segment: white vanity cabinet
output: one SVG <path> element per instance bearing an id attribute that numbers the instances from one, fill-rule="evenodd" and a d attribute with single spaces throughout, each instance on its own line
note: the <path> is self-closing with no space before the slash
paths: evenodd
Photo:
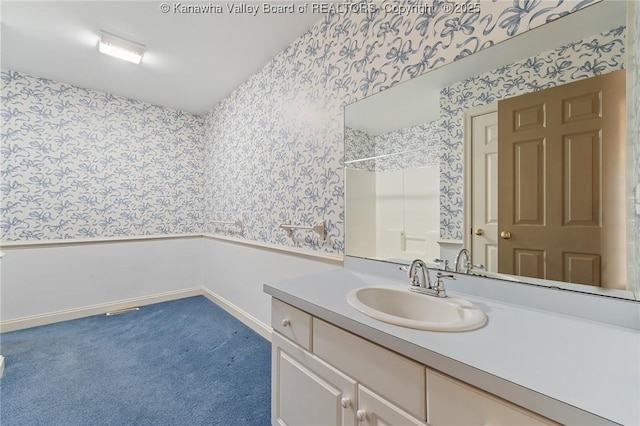
<path id="1" fill-rule="evenodd" d="M 431 425 L 435 426 L 456 425 L 554 425 L 552 421 L 428 367 L 317 318 L 276 299 L 272 299 L 272 326 L 274 330 L 272 341 L 272 424 L 293 426 L 304 425 L 338 426 L 351 425 L 383 426 L 394 425 Z"/>
<path id="2" fill-rule="evenodd" d="M 293 426 L 304 425 L 332 426 L 357 425 L 381 426 L 386 425 L 426 425 L 425 368 L 419 364 L 315 318 L 310 322 L 302 311 L 272 298 L 272 326 L 274 330 L 272 337 L 272 424 Z M 405 404 L 413 414 L 391 402 L 406 398 Z M 324 356 L 313 351 L 314 344 Z M 414 413 L 419 414 L 420 418 L 414 417 Z"/>

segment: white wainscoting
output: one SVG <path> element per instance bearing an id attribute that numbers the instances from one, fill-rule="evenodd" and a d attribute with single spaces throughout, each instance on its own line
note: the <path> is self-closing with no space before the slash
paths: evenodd
<path id="1" fill-rule="evenodd" d="M 262 287 L 264 283 L 334 270 L 342 267 L 342 261 L 327 259 L 315 258 L 308 255 L 275 251 L 267 248 L 213 239 L 205 238 L 202 243 L 200 254 L 202 267 L 202 280 L 205 287 L 238 308 L 265 324 L 270 324 L 270 296 L 264 293 Z"/>
<path id="2" fill-rule="evenodd" d="M 6 255 L 2 258 L 0 317 L 3 327 L 3 331 L 7 331 L 11 321 L 28 318 L 34 321 L 49 321 L 46 315 L 67 315 L 66 320 L 82 313 L 89 308 L 98 311 L 117 302 L 160 295 L 201 286 L 198 271 L 198 249 L 202 241 L 201 237 L 158 240 L 87 243 L 76 245 L 56 245 L 45 247 L 2 247 Z"/>
<path id="3" fill-rule="evenodd" d="M 5 245 L 0 274 L 1 295 L 0 308 L 0 330 L 5 332 L 79 318 L 134 307 L 199 295 L 205 296 L 270 341 L 270 296 L 263 293 L 262 286 L 266 282 L 323 272 L 342 267 L 342 260 L 337 258 L 316 257 L 314 253 L 301 249 L 299 253 L 267 247 L 255 246 L 248 242 L 237 242 L 197 235 L 166 238 L 134 239 L 27 245 Z"/>

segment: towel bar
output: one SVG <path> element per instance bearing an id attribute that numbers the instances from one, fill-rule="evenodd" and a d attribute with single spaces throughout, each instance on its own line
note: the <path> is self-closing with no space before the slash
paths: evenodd
<path id="1" fill-rule="evenodd" d="M 280 224 L 279 227 L 285 230 L 289 237 L 293 238 L 293 230 L 296 229 L 306 230 L 310 230 L 320 235 L 323 240 L 326 240 L 326 236 L 325 221 L 321 221 L 319 224 L 312 226 L 293 225 L 289 223 Z"/>

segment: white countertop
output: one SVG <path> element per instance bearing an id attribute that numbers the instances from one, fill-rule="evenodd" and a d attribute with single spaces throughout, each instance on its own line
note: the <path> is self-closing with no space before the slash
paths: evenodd
<path id="1" fill-rule="evenodd" d="M 602 423 L 602 418 L 625 425 L 640 425 L 640 331 L 548 312 L 460 293 L 451 293 L 474 303 L 486 313 L 489 322 L 483 327 L 474 331 L 454 333 L 424 331 L 399 327 L 370 318 L 352 308 L 346 301 L 346 294 L 353 289 L 366 286 L 397 285 L 407 287 L 409 283 L 347 270 L 341 270 L 264 285 L 266 293 L 336 325 L 462 380 L 560 422 L 572 424 Z"/>

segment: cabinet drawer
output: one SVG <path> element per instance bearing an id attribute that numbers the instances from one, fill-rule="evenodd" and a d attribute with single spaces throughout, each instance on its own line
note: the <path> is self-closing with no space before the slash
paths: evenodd
<path id="1" fill-rule="evenodd" d="M 313 318 L 313 352 L 319 357 L 356 380 L 415 417 L 423 421 L 426 419 L 426 400 L 425 367 L 413 361 L 318 319 Z"/>
<path id="2" fill-rule="evenodd" d="M 276 299 L 272 298 L 271 324 L 273 329 L 277 331 L 281 334 L 295 342 L 307 350 L 311 350 L 311 327 L 312 321 L 310 315 L 294 307 L 284 303 Z"/>
<path id="3" fill-rule="evenodd" d="M 460 381 L 451 377 L 427 368 L 427 384 L 428 420 L 429 424 L 434 426 L 455 425 L 557 425 L 552 421 Z"/>

